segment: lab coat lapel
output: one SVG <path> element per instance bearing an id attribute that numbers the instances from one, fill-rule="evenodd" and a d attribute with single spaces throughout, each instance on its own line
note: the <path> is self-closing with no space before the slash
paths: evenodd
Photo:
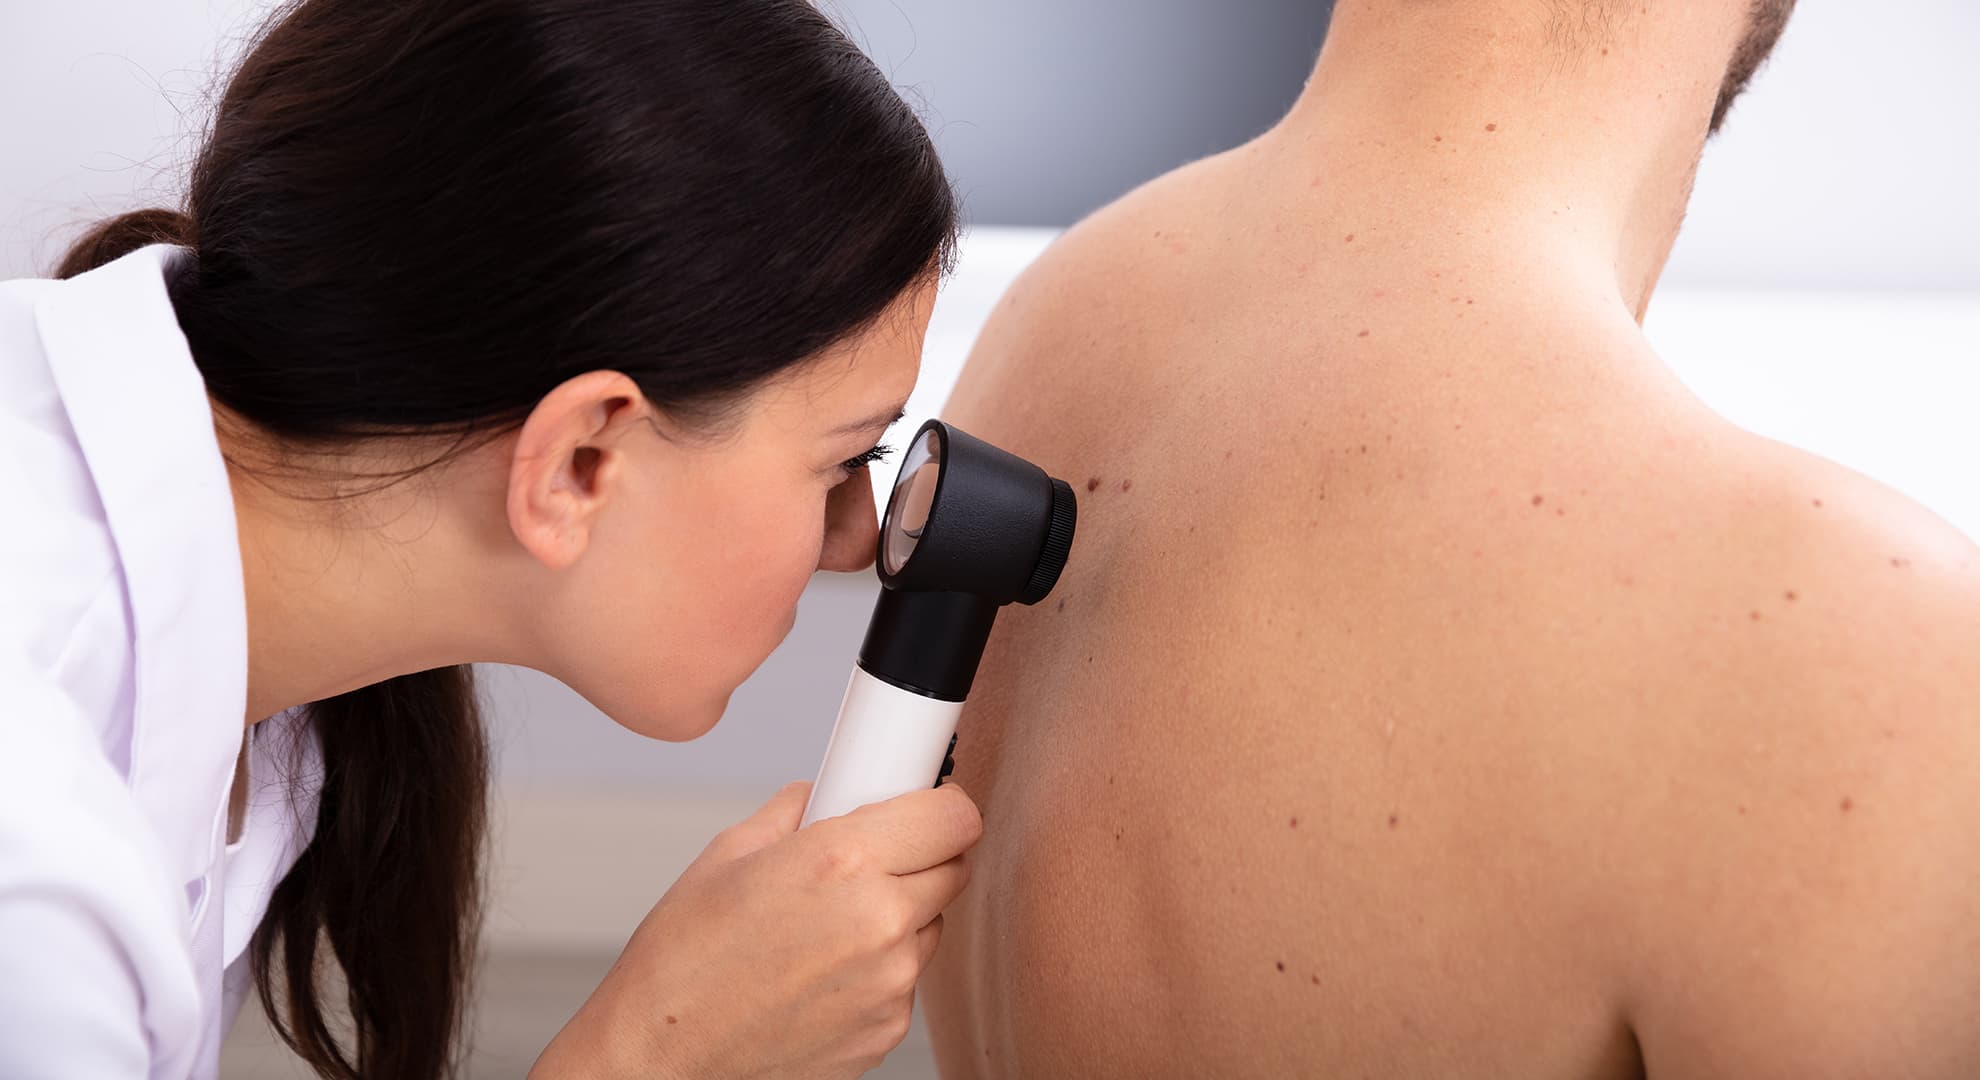
<path id="1" fill-rule="evenodd" d="M 36 318 L 45 354 L 102 502 L 126 580 L 134 635 L 135 685 L 130 787 L 158 833 L 172 873 L 183 883 L 204 877 L 224 843 L 226 797 L 243 734 L 247 650 L 244 588 L 232 498 L 204 387 L 165 291 L 164 270 L 182 249 L 154 245 L 50 289 L 36 304 Z"/>

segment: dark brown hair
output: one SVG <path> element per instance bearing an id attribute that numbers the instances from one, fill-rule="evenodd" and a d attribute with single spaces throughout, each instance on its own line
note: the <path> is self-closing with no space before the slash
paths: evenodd
<path id="1" fill-rule="evenodd" d="M 179 242 L 193 252 L 167 284 L 175 312 L 212 398 L 285 447 L 332 448 L 361 439 L 447 434 L 461 441 L 513 428 L 552 387 L 587 370 L 623 371 L 657 404 L 688 415 L 713 409 L 863 328 L 951 257 L 958 210 L 925 129 L 873 64 L 805 0 L 309 0 L 286 7 L 259 36 L 225 90 L 192 171 L 184 212 L 145 210 L 102 224 L 74 244 L 57 273 L 76 275 L 150 242 Z M 259 994 L 280 1035 L 323 1077 L 422 1080 L 453 1072 L 477 936 L 487 757 L 469 668 L 407 675 L 306 707 L 323 746 L 322 792 L 313 841 L 277 890 L 252 946 Z M 318 958 L 324 944 L 339 965 L 352 1031 L 341 1041 L 324 1002 L 333 984 Z"/>

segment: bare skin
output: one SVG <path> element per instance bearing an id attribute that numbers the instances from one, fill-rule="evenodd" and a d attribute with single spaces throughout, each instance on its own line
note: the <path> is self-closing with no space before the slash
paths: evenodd
<path id="1" fill-rule="evenodd" d="M 1731 427 L 1686 392 L 1651 351 L 1637 325 L 1677 229 L 1720 80 L 1745 26 L 1746 4 L 1652 5 L 1566 45 L 1530 3 L 1406 4 L 1343 1 L 1310 89 L 1283 124 L 1249 145 L 1159 179 L 1075 228 L 1016 285 L 984 332 L 948 418 L 1075 481 L 1082 499 L 1078 548 L 1052 601 L 1004 615 L 961 729 L 957 776 L 982 805 L 986 832 L 922 992 L 944 1077 L 1973 1077 L 1980 1063 L 1980 550 L 1946 523 L 1866 477 Z"/>

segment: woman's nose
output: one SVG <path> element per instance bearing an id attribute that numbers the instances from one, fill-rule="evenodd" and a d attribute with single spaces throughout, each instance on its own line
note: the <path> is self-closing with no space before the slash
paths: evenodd
<path id="1" fill-rule="evenodd" d="M 818 569 L 841 572 L 858 572 L 873 564 L 878 537 L 878 526 L 869 471 L 864 468 L 829 492 L 826 506 L 826 522 Z"/>

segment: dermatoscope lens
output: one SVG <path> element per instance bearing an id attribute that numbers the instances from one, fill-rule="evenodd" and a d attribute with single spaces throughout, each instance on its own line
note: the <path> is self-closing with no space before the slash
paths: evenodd
<path id="1" fill-rule="evenodd" d="M 889 503 L 888 517 L 884 525 L 884 556 L 886 571 L 890 574 L 899 573 L 914 552 L 926 526 L 938 485 L 942 464 L 942 447 L 938 429 L 930 429 L 922 434 L 911 447 L 905 458 Z"/>

